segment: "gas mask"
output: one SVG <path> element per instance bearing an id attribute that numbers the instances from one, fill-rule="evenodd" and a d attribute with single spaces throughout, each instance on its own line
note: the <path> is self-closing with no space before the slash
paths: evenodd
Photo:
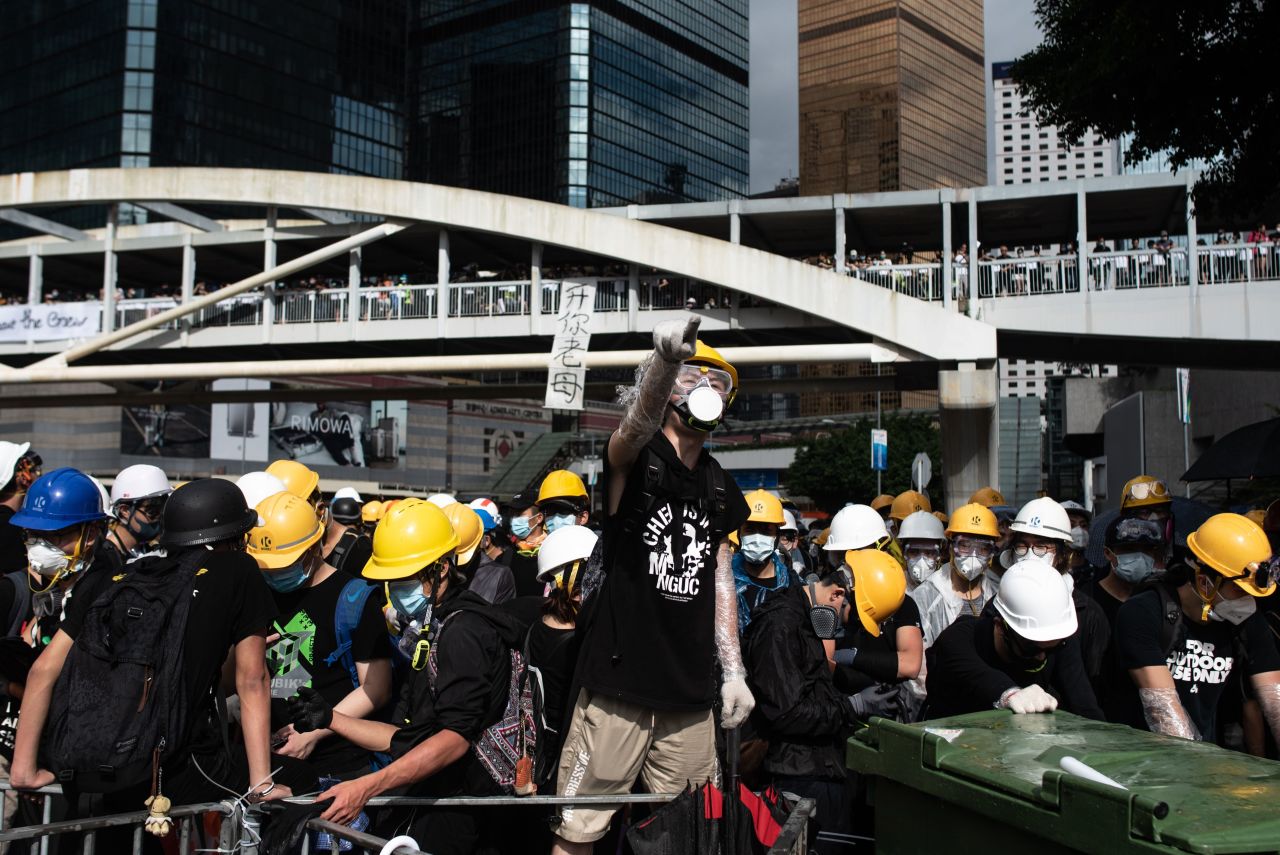
<path id="1" fill-rule="evenodd" d="M 775 539 L 766 534 L 750 534 L 741 538 L 741 552 L 745 560 L 752 564 L 757 565 L 765 563 L 773 553 L 775 548 Z"/>
<path id="2" fill-rule="evenodd" d="M 811 605 L 809 612 L 810 622 L 815 635 L 821 640 L 833 640 L 843 636 L 843 623 L 838 609 L 828 604 L 818 604 L 816 591 L 817 577 L 811 575 L 807 581 Z"/>
<path id="3" fill-rule="evenodd" d="M 707 433 L 718 427 L 725 410 L 727 397 L 732 391 L 732 379 L 728 372 L 715 368 L 697 365 L 683 364 L 678 370 L 673 391 L 678 399 L 671 405 L 687 426 Z"/>

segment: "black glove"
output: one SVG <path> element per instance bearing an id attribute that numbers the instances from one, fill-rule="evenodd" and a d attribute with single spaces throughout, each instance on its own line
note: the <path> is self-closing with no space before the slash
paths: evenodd
<path id="1" fill-rule="evenodd" d="M 328 728 L 332 724 L 333 708 L 323 697 L 312 688 L 302 687 L 298 689 L 297 696 L 288 702 L 288 716 L 292 721 L 295 732 L 302 733 Z"/>
<path id="2" fill-rule="evenodd" d="M 897 685 L 879 684 L 869 687 L 849 697 L 849 701 L 857 717 L 865 721 L 874 716 L 886 718 L 895 718 L 899 712 L 898 693 Z"/>
<path id="3" fill-rule="evenodd" d="M 842 648 L 835 651 L 833 657 L 835 664 L 843 666 L 852 666 L 858 654 L 858 648 Z"/>
<path id="4" fill-rule="evenodd" d="M 333 803 L 333 798 L 310 804 L 289 804 L 269 803 L 259 806 L 259 810 L 269 815 L 270 819 L 264 824 L 261 843 L 259 850 L 264 855 L 290 855 L 298 850 L 299 845 L 306 830 L 306 823 L 312 819 L 317 818 Z"/>

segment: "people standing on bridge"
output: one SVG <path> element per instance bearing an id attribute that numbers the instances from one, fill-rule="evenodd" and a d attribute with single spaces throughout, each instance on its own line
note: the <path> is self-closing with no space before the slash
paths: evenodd
<path id="1" fill-rule="evenodd" d="M 1118 657 L 1134 682 L 1147 726 L 1156 733 L 1221 743 L 1218 712 L 1233 671 L 1242 670 L 1273 736 L 1280 739 L 1280 656 L 1265 619 L 1257 613 L 1257 599 L 1271 595 L 1276 589 L 1275 564 L 1270 544 L 1261 528 L 1240 514 L 1223 513 L 1212 516 L 1187 537 L 1187 553 L 1169 570 L 1168 583 L 1131 595 L 1118 609 L 1115 635 Z"/>
<path id="2" fill-rule="evenodd" d="M 703 446 L 739 390 L 737 370 L 715 350 L 696 338 L 700 318 L 660 323 L 654 328 L 654 352 L 637 367 L 635 386 L 619 391 L 626 410 L 607 447 L 603 580 L 585 602 L 581 629 L 583 644 L 576 680 L 581 685 L 561 755 L 557 794 L 564 796 L 628 793 L 638 777 L 650 792 L 676 792 L 691 782 L 717 778 L 713 709 L 716 695 L 715 660 L 720 664 L 721 725 L 737 728 L 754 707 L 738 645 L 736 599 L 728 534 L 739 529 L 750 513 L 739 489 Z M 572 807 L 562 810 L 554 852 L 586 854 L 607 831 L 614 809 Z"/>
<path id="3" fill-rule="evenodd" d="M 324 561 L 349 577 L 358 577 L 372 553 L 372 541 L 361 529 L 361 507 L 357 499 L 350 496 L 335 496 L 329 507 L 330 517 L 322 543 Z"/>
<path id="4" fill-rule="evenodd" d="M 118 571 L 128 561 L 151 550 L 153 543 L 162 531 L 163 509 L 172 489 L 167 475 L 158 467 L 148 464 L 137 464 L 124 468 L 114 479 L 110 494 L 110 511 L 113 521 L 107 534 L 101 556 L 113 572 Z"/>
<path id="5" fill-rule="evenodd" d="M 744 496 L 751 513 L 738 532 L 740 548 L 733 556 L 732 565 L 738 601 L 738 630 L 740 638 L 751 621 L 753 612 L 769 594 L 800 583 L 800 577 L 795 575 L 790 563 L 779 550 L 779 531 L 785 520 L 783 508 L 779 498 L 760 488 Z"/>
<path id="6" fill-rule="evenodd" d="M 42 475 L 42 462 L 40 456 L 30 450 L 30 443 L 17 444 L 0 440 L 0 480 L 4 481 L 0 489 L 0 575 L 27 571 L 27 561 L 24 534 L 20 528 L 10 524 L 10 518 L 21 508 L 27 489 Z"/>

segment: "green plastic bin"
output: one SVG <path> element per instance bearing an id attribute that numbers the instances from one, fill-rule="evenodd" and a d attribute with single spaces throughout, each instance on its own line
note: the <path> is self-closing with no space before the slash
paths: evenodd
<path id="1" fill-rule="evenodd" d="M 1280 764 L 1206 744 L 1171 738 L 1062 713 L 1027 715 L 991 711 L 909 725 L 878 718 L 847 742 L 847 768 L 872 778 L 877 853 L 984 853 L 1054 855 L 1061 853 L 1280 853 Z M 1060 761 L 1070 755 L 1127 788 L 1119 789 L 1061 771 Z"/>

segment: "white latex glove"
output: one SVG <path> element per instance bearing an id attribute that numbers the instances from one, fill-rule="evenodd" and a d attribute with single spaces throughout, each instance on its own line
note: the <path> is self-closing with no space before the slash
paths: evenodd
<path id="1" fill-rule="evenodd" d="M 401 629 L 399 615 L 399 613 L 394 606 L 388 603 L 383 609 L 383 615 L 388 625 L 394 633 L 399 633 Z"/>
<path id="2" fill-rule="evenodd" d="M 754 698 L 743 677 L 724 681 L 721 690 L 722 707 L 721 716 L 721 726 L 726 729 L 733 729 L 745 722 L 755 705 Z"/>
<path id="3" fill-rule="evenodd" d="M 1027 687 L 1006 694 L 1001 700 L 999 706 L 1010 710 L 1016 714 L 1042 713 L 1056 710 L 1058 703 L 1056 699 L 1037 684 L 1033 684 Z"/>
<path id="4" fill-rule="evenodd" d="M 653 335 L 655 351 L 660 359 L 668 363 L 681 363 L 695 354 L 697 334 L 702 318 L 691 314 L 686 320 L 676 320 L 664 321 L 654 326 Z"/>

